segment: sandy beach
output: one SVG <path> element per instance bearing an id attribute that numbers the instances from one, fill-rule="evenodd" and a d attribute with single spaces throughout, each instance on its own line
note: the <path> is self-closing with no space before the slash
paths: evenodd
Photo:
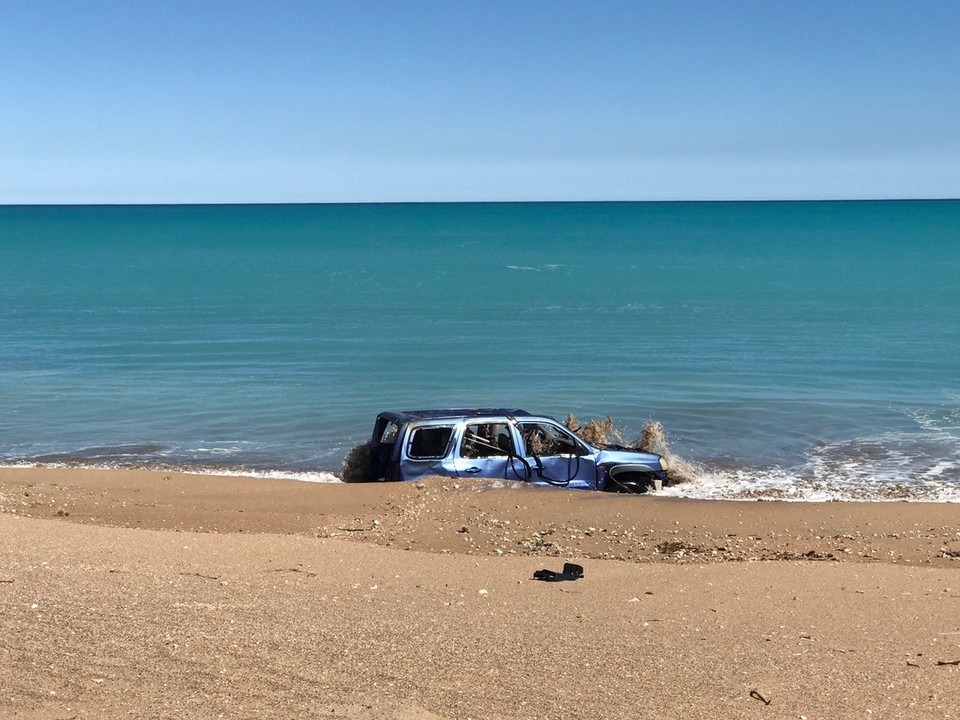
<path id="1" fill-rule="evenodd" d="M 485 485 L 437 479 L 408 484 L 345 485 L 136 471 L 21 468 L 0 470 L 0 718 L 192 717 L 471 718 L 948 718 L 960 715 L 960 506 L 950 504 L 713 502 Z M 584 566 L 582 580 L 548 583 L 532 579 L 538 568 L 560 570 L 566 560 Z"/>

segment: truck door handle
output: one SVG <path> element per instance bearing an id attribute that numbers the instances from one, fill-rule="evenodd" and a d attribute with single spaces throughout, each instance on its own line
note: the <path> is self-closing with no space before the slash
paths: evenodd
<path id="1" fill-rule="evenodd" d="M 475 474 L 480 472 L 482 470 L 478 467 L 475 466 L 468 468 L 464 471 L 469 474 Z"/>

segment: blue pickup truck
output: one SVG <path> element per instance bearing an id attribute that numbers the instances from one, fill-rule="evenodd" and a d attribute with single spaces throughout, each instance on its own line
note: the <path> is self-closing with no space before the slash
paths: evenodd
<path id="1" fill-rule="evenodd" d="M 594 447 L 552 418 L 532 414 L 520 409 L 479 408 L 381 412 L 376 419 L 370 449 L 371 480 L 408 481 L 430 476 L 491 478 L 528 482 L 533 484 L 617 492 L 638 493 L 660 488 L 668 483 L 666 459 L 660 455 L 635 451 L 615 446 Z"/>

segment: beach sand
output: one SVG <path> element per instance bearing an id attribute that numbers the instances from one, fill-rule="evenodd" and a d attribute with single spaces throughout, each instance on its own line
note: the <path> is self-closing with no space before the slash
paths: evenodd
<path id="1" fill-rule="evenodd" d="M 139 471 L 0 468 L 0 718 L 587 718 L 960 718 L 960 506 L 948 504 L 715 502 L 488 485 L 437 479 L 405 484 L 344 485 Z M 538 568 L 560 570 L 565 560 L 584 565 L 583 579 L 547 584 L 531 579 Z"/>

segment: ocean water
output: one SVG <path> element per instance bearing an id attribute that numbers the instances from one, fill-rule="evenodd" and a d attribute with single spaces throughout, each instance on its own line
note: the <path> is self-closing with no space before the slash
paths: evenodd
<path id="1" fill-rule="evenodd" d="M 960 500 L 960 200 L 889 202 L 729 203 L 611 203 L 0 207 L 0 464 L 78 464 L 190 468 L 200 472 L 253 471 L 263 475 L 331 481 L 348 449 L 366 438 L 380 409 L 509 405 L 556 416 L 613 417 L 629 437 L 651 418 L 664 424 L 675 453 L 701 467 L 697 479 L 668 492 L 695 497 Z"/>

